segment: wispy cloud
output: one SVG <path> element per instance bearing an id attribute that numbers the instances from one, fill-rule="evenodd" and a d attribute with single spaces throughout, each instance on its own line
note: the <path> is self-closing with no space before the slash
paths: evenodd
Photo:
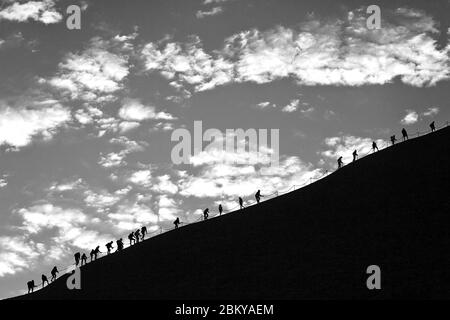
<path id="1" fill-rule="evenodd" d="M 35 101 L 30 101 L 30 106 L 19 105 L 15 106 L 11 106 L 5 102 L 0 101 L 0 145 L 5 144 L 15 147 L 23 147 L 31 143 L 34 136 L 39 135 L 46 139 L 50 139 L 54 135 L 58 128 L 62 127 L 66 123 L 71 120 L 71 116 L 70 109 L 58 103 L 54 103 L 41 105 L 37 105 Z"/>
<path id="2" fill-rule="evenodd" d="M 423 113 L 423 116 L 430 117 L 434 116 L 438 114 L 440 110 L 438 107 L 431 107 L 427 109 L 428 110 Z"/>
<path id="3" fill-rule="evenodd" d="M 196 16 L 199 20 L 200 19 L 210 16 L 214 16 L 219 14 L 223 12 L 223 11 L 222 7 L 218 6 L 220 7 L 215 7 L 209 10 L 201 11 L 203 10 L 199 10 L 196 12 Z"/>

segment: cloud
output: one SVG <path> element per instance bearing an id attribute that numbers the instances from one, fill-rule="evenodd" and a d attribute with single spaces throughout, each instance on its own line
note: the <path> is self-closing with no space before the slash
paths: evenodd
<path id="1" fill-rule="evenodd" d="M 153 185 L 152 190 L 159 193 L 174 194 L 178 193 L 178 187 L 170 180 L 170 176 L 168 175 L 163 175 L 156 178 L 157 182 Z"/>
<path id="2" fill-rule="evenodd" d="M 16 2 L 0 11 L 0 20 L 6 20 L 18 22 L 25 22 L 31 20 L 37 21 L 46 24 L 53 24 L 57 23 L 61 21 L 63 17 L 60 13 L 56 11 L 54 7 L 55 3 L 53 0 L 45 0 L 43 1 L 30 1 L 22 3 Z"/>
<path id="3" fill-rule="evenodd" d="M 432 117 L 438 114 L 440 110 L 438 107 L 430 107 L 425 111 L 420 114 L 414 110 L 410 110 L 410 109 L 406 110 L 406 115 L 401 119 L 400 123 L 404 125 L 411 125 L 417 123 L 418 121 L 423 119 L 423 117 Z"/>
<path id="4" fill-rule="evenodd" d="M 198 10 L 196 13 L 196 17 L 199 19 L 201 19 L 205 17 L 217 15 L 223 12 L 223 11 L 222 7 L 218 6 L 219 7 L 215 7 L 209 10 L 201 11 L 203 10 Z"/>
<path id="5" fill-rule="evenodd" d="M 128 180 L 130 182 L 134 184 L 141 185 L 139 186 L 147 187 L 151 185 L 151 171 L 149 170 L 140 170 L 131 174 L 131 175 Z"/>
<path id="6" fill-rule="evenodd" d="M 400 122 L 404 125 L 410 125 L 415 123 L 418 122 L 419 118 L 419 116 L 417 112 L 413 110 L 407 110 L 407 114 L 404 117 Z"/>
<path id="7" fill-rule="evenodd" d="M 123 195 L 119 193 L 120 194 L 112 194 L 105 190 L 101 190 L 99 193 L 91 190 L 86 190 L 84 193 L 85 197 L 84 200 L 86 204 L 91 207 L 97 208 L 97 212 L 103 212 L 108 210 L 112 206 L 118 203 L 122 199 Z"/>
<path id="8" fill-rule="evenodd" d="M 366 15 L 363 9 L 353 10 L 351 19 L 346 18 L 321 20 L 313 18 L 294 28 L 280 26 L 264 31 L 253 29 L 240 32 L 225 39 L 223 47 L 210 53 L 206 53 L 199 38 L 195 37 L 186 43 L 172 42 L 147 43 L 141 53 L 147 72 L 159 71 L 176 88 L 188 88 L 197 91 L 209 90 L 221 85 L 232 83 L 254 82 L 260 84 L 287 78 L 291 78 L 300 85 L 310 85 L 360 86 L 371 84 L 383 84 L 390 83 L 397 79 L 408 85 L 420 87 L 431 86 L 450 78 L 449 58 L 450 46 L 440 49 L 435 36 L 438 32 L 435 21 L 423 11 L 408 9 L 392 11 L 385 10 L 383 28 L 374 32 L 366 28 Z"/>
<path id="9" fill-rule="evenodd" d="M 159 198 L 158 208 L 159 206 L 158 214 L 160 221 L 173 221 L 176 219 L 177 215 L 182 213 L 180 209 L 178 209 L 180 203 L 166 195 L 161 195 Z"/>
<path id="10" fill-rule="evenodd" d="M 272 103 L 268 101 L 264 101 L 254 105 L 251 105 L 251 108 L 262 110 L 268 110 L 272 108 L 276 108 L 278 106 L 274 103 Z"/>
<path id="11" fill-rule="evenodd" d="M 125 159 L 127 155 L 131 153 L 143 151 L 145 143 L 143 142 L 139 143 L 135 141 L 131 140 L 124 136 L 113 138 L 110 141 L 111 144 L 119 145 L 123 148 L 121 151 L 108 153 L 107 155 L 101 155 L 98 163 L 104 167 L 108 168 L 126 165 Z"/>
<path id="12" fill-rule="evenodd" d="M 16 147 L 23 147 L 31 143 L 33 137 L 39 134 L 48 139 L 52 138 L 59 128 L 71 120 L 70 110 L 58 103 L 51 105 L 36 106 L 28 107 L 22 106 L 12 107 L 0 101 L 0 144 L 7 144 Z"/>
<path id="13" fill-rule="evenodd" d="M 431 117 L 437 115 L 439 113 L 440 109 L 437 107 L 431 107 L 426 110 L 428 111 L 425 111 L 422 115 L 427 117 Z"/>
<path id="14" fill-rule="evenodd" d="M 139 122 L 131 121 L 121 121 L 119 125 L 120 132 L 123 133 L 130 131 L 139 127 L 140 125 L 140 123 Z"/>
<path id="15" fill-rule="evenodd" d="M 42 245 L 29 240 L 21 236 L 16 236 L 12 237 L 6 236 L 2 236 L 0 239 L 0 278 L 8 274 L 14 274 L 23 270 L 30 268 L 38 257 Z"/>
<path id="16" fill-rule="evenodd" d="M 211 89 L 219 85 L 230 83 L 233 79 L 233 63 L 218 55 L 214 57 L 203 50 L 201 40 L 197 37 L 192 37 L 189 42 L 184 44 L 163 42 L 159 43 L 150 43 L 146 44 L 141 52 L 147 72 L 159 71 L 163 76 L 169 80 L 172 86 L 181 90 L 183 85 L 193 86 L 198 91 L 202 91 Z"/>
<path id="17" fill-rule="evenodd" d="M 48 229 L 57 228 L 63 230 L 67 230 L 71 228 L 73 224 L 83 224 L 88 221 L 88 217 L 80 211 L 76 209 L 63 209 L 48 203 L 45 204 L 37 205 L 30 208 L 23 208 L 17 211 L 18 213 L 24 220 L 22 229 L 26 230 L 28 233 L 33 234 L 38 233 L 44 229 Z"/>
<path id="18" fill-rule="evenodd" d="M 296 100 L 292 100 L 289 104 L 282 108 L 282 112 L 292 113 L 293 112 L 297 110 L 299 106 L 300 100 L 298 99 L 294 99 Z"/>
<path id="19" fill-rule="evenodd" d="M 5 187 L 9 184 L 8 183 L 7 179 L 8 175 L 3 175 L 0 179 L 0 189 Z"/>
<path id="20" fill-rule="evenodd" d="M 111 95 L 124 87 L 122 83 L 129 73 L 128 57 L 120 52 L 115 53 L 110 43 L 99 38 L 93 38 L 90 43 L 90 46 L 81 53 L 70 53 L 66 55 L 63 62 L 59 64 L 59 70 L 57 75 L 47 80 L 41 78 L 41 82 L 50 84 L 51 86 L 69 94 L 71 99 L 78 99 L 95 102 L 110 101 L 116 99 Z"/>
<path id="21" fill-rule="evenodd" d="M 165 112 L 156 112 L 155 107 L 151 106 L 146 106 L 141 103 L 138 99 L 125 99 L 123 104 L 119 111 L 119 117 L 125 120 L 130 121 L 135 121 L 137 122 L 151 119 L 160 120 L 172 120 L 176 119 L 170 114 Z"/>
<path id="22" fill-rule="evenodd" d="M 64 183 L 59 184 L 57 183 L 53 183 L 51 187 L 49 189 L 50 191 L 59 192 L 71 191 L 76 189 L 83 185 L 83 181 L 80 177 L 79 179 L 72 181 Z"/>
<path id="23" fill-rule="evenodd" d="M 94 219 L 90 217 L 77 208 L 63 208 L 46 202 L 26 208 L 19 209 L 13 212 L 22 218 L 22 225 L 16 228 L 25 232 L 21 235 L 0 237 L 0 277 L 10 274 L 32 269 L 36 266 L 49 265 L 54 265 L 55 262 L 67 256 L 77 249 L 88 250 L 98 244 L 106 243 L 111 237 L 110 235 L 101 233 L 93 229 L 95 226 Z M 35 238 L 42 239 L 36 242 Z"/>
<path id="24" fill-rule="evenodd" d="M 270 102 L 266 101 L 262 102 L 261 102 L 256 105 L 256 107 L 258 107 L 260 109 L 265 109 L 272 105 L 273 106 Z"/>

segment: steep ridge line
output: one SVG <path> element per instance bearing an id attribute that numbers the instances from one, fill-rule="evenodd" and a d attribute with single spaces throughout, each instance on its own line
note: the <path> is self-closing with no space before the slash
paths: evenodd
<path id="1" fill-rule="evenodd" d="M 66 298 L 70 299 L 91 298 L 268 298 L 393 297 L 418 296 L 449 297 L 450 281 L 442 285 L 442 279 L 450 280 L 450 273 L 443 267 L 432 268 L 432 264 L 449 268 L 449 259 L 443 254 L 450 244 L 448 233 L 443 231 L 443 226 L 449 227 L 449 201 L 447 196 L 449 171 L 448 167 L 450 127 L 432 134 L 400 144 L 346 166 L 339 171 L 301 189 L 230 214 L 159 235 L 150 240 L 82 267 L 82 291 L 68 291 L 65 285 L 65 275 L 50 286 L 32 294 L 20 297 L 26 299 Z M 365 287 L 365 269 L 369 264 L 381 264 L 386 285 L 380 293 L 369 292 Z M 426 278 L 422 272 L 427 269 L 430 274 Z M 419 283 L 413 287 L 411 279 Z"/>

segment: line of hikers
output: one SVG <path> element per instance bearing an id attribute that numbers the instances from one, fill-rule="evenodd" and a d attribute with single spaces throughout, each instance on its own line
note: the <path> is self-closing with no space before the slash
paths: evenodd
<path id="1" fill-rule="evenodd" d="M 130 246 L 139 243 L 139 241 L 143 241 L 147 233 L 147 229 L 144 225 L 142 228 L 130 233 L 128 236 Z M 81 260 L 81 266 L 87 264 L 87 257 L 85 253 L 81 255 L 78 251 L 74 256 L 75 260 L 75 265 L 78 266 Z M 98 246 L 90 251 L 90 260 L 91 262 L 97 259 L 98 255 L 101 253 L 100 246 Z M 51 283 L 55 280 L 59 272 L 56 266 L 51 271 Z M 123 250 L 124 246 L 122 238 L 116 241 L 117 247 L 116 252 Z M 108 256 L 114 248 L 113 245 L 113 241 L 109 241 L 105 246 L 107 250 Z M 33 292 L 35 285 L 34 280 L 27 282 L 28 288 L 28 293 Z M 402 134 L 402 140 L 405 141 L 409 139 L 408 133 L 404 127 L 401 132 Z M 209 218 L 209 207 L 203 210 L 203 219 L 206 220 Z M 255 195 L 256 202 L 259 204 L 262 196 L 260 190 L 258 190 Z M 372 141 L 372 152 L 377 152 L 379 149 L 376 141 Z M 48 278 L 43 274 L 41 277 L 42 283 L 42 287 L 44 287 L 45 283 L 49 284 Z M 239 196 L 238 201 L 240 209 L 245 209 L 243 199 Z M 342 168 L 344 164 L 341 156 L 337 159 L 338 165 L 338 169 Z M 173 223 L 175 226 L 177 230 L 182 223 L 178 217 Z M 357 150 L 354 150 L 353 155 L 353 162 L 357 160 L 359 156 Z M 435 122 L 434 120 L 429 126 L 432 132 L 436 131 Z M 397 140 L 395 135 L 390 137 L 391 144 L 394 145 Z M 222 203 L 218 205 L 219 215 L 222 215 L 223 211 Z"/>
<path id="2" fill-rule="evenodd" d="M 260 190 L 258 190 L 255 195 L 255 198 L 258 205 L 260 201 L 262 196 Z M 209 208 L 206 208 L 203 212 L 203 216 L 204 220 L 207 220 L 209 216 Z M 240 197 L 239 196 L 238 201 L 240 209 L 244 209 L 244 202 L 242 198 Z M 223 211 L 222 203 L 221 205 L 220 203 L 218 207 L 219 215 L 222 215 Z M 174 223 L 176 228 L 178 228 L 178 224 L 180 224 L 178 217 L 177 219 Z"/>
<path id="3" fill-rule="evenodd" d="M 209 218 L 209 212 L 210 214 L 209 208 L 205 208 L 203 212 L 203 219 L 206 220 Z M 255 195 L 256 202 L 259 204 L 260 201 L 262 196 L 260 190 L 258 190 Z M 178 229 L 180 224 L 182 224 L 183 223 L 179 221 L 181 220 L 177 217 L 175 221 L 173 222 L 175 226 L 175 229 Z M 244 209 L 244 202 L 242 198 L 240 197 L 239 196 L 238 201 L 240 209 Z M 218 207 L 219 215 L 222 215 L 223 211 L 223 207 L 220 203 Z"/>
<path id="4" fill-rule="evenodd" d="M 145 236 L 148 232 L 146 226 L 141 227 L 143 228 L 137 230 L 133 232 L 128 235 L 128 239 L 130 240 L 130 246 L 144 240 Z M 78 252 L 74 254 L 75 266 L 87 264 L 87 254 Z M 97 260 L 99 254 L 103 252 L 100 251 L 100 246 L 95 247 L 97 248 L 91 250 L 90 255 L 90 262 Z M 28 293 L 33 292 L 36 287 L 34 280 L 27 281 Z M 56 266 L 51 270 L 51 278 L 50 282 L 52 282 L 56 279 L 59 272 Z M 117 247 L 116 252 L 120 251 L 124 249 L 123 239 L 122 238 L 116 241 Z M 108 256 L 114 248 L 112 240 L 105 245 Z M 41 279 L 43 288 L 45 284 L 49 285 L 48 279 L 46 275 L 42 274 Z"/>
<path id="5" fill-rule="evenodd" d="M 50 282 L 51 282 L 55 281 L 59 272 L 56 266 L 55 265 L 51 271 L 51 278 Z M 27 282 L 28 289 L 28 293 L 33 292 L 35 287 L 37 287 L 34 282 L 34 280 L 32 280 Z M 46 275 L 42 274 L 41 276 L 42 286 L 43 288 L 45 285 L 46 282 L 48 286 L 50 284 Z"/>
<path id="6" fill-rule="evenodd" d="M 405 141 L 409 139 L 408 133 L 407 132 L 405 128 L 404 127 L 401 131 L 402 135 L 402 141 Z M 337 161 L 338 165 L 338 169 L 342 168 L 344 164 L 343 162 L 343 158 L 344 157 L 340 156 Z M 376 142 L 374 140 L 372 143 L 372 152 L 380 151 L 379 150 L 379 149 Z M 359 155 L 358 154 L 357 150 L 354 150 L 353 155 L 352 153 L 353 158 L 353 162 L 357 160 Z M 391 144 L 394 145 L 397 141 L 396 137 L 397 136 L 393 135 L 390 138 Z M 435 125 L 435 121 L 433 121 L 429 126 L 431 130 L 433 133 L 436 129 Z"/>

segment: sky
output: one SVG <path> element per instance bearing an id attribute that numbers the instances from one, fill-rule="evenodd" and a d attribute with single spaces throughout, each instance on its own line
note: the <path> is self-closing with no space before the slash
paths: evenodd
<path id="1" fill-rule="evenodd" d="M 369 152 L 373 140 L 382 144 L 404 127 L 411 133 L 427 130 L 431 120 L 439 126 L 449 120 L 450 74 L 450 1 L 377 1 L 381 11 L 380 29 L 369 29 L 367 25 L 369 1 L 211 0 L 95 0 L 75 1 L 53 0 L 18 1 L 4 0 L 0 2 L 0 299 L 24 293 L 27 280 L 37 281 L 55 265 L 69 265 L 76 251 L 88 253 L 94 247 L 122 237 L 145 224 L 150 231 L 171 228 L 176 217 L 185 222 L 197 221 L 206 206 L 215 214 L 219 202 L 227 210 L 235 206 L 237 197 L 250 201 L 257 189 L 263 195 L 304 183 L 336 168 L 336 160 L 341 155 L 348 164 L 355 149 L 362 154 Z M 279 129 L 279 162 L 271 165 L 266 159 L 275 151 L 274 145 L 255 150 L 249 147 L 243 152 L 203 146 L 202 152 L 191 154 L 187 163 L 175 164 L 171 156 L 177 142 L 170 138 L 176 129 L 186 129 L 194 137 L 194 121 L 202 121 L 203 130 Z M 71 30 L 67 26 L 67 8 L 74 3 L 81 9 L 81 29 Z"/>

